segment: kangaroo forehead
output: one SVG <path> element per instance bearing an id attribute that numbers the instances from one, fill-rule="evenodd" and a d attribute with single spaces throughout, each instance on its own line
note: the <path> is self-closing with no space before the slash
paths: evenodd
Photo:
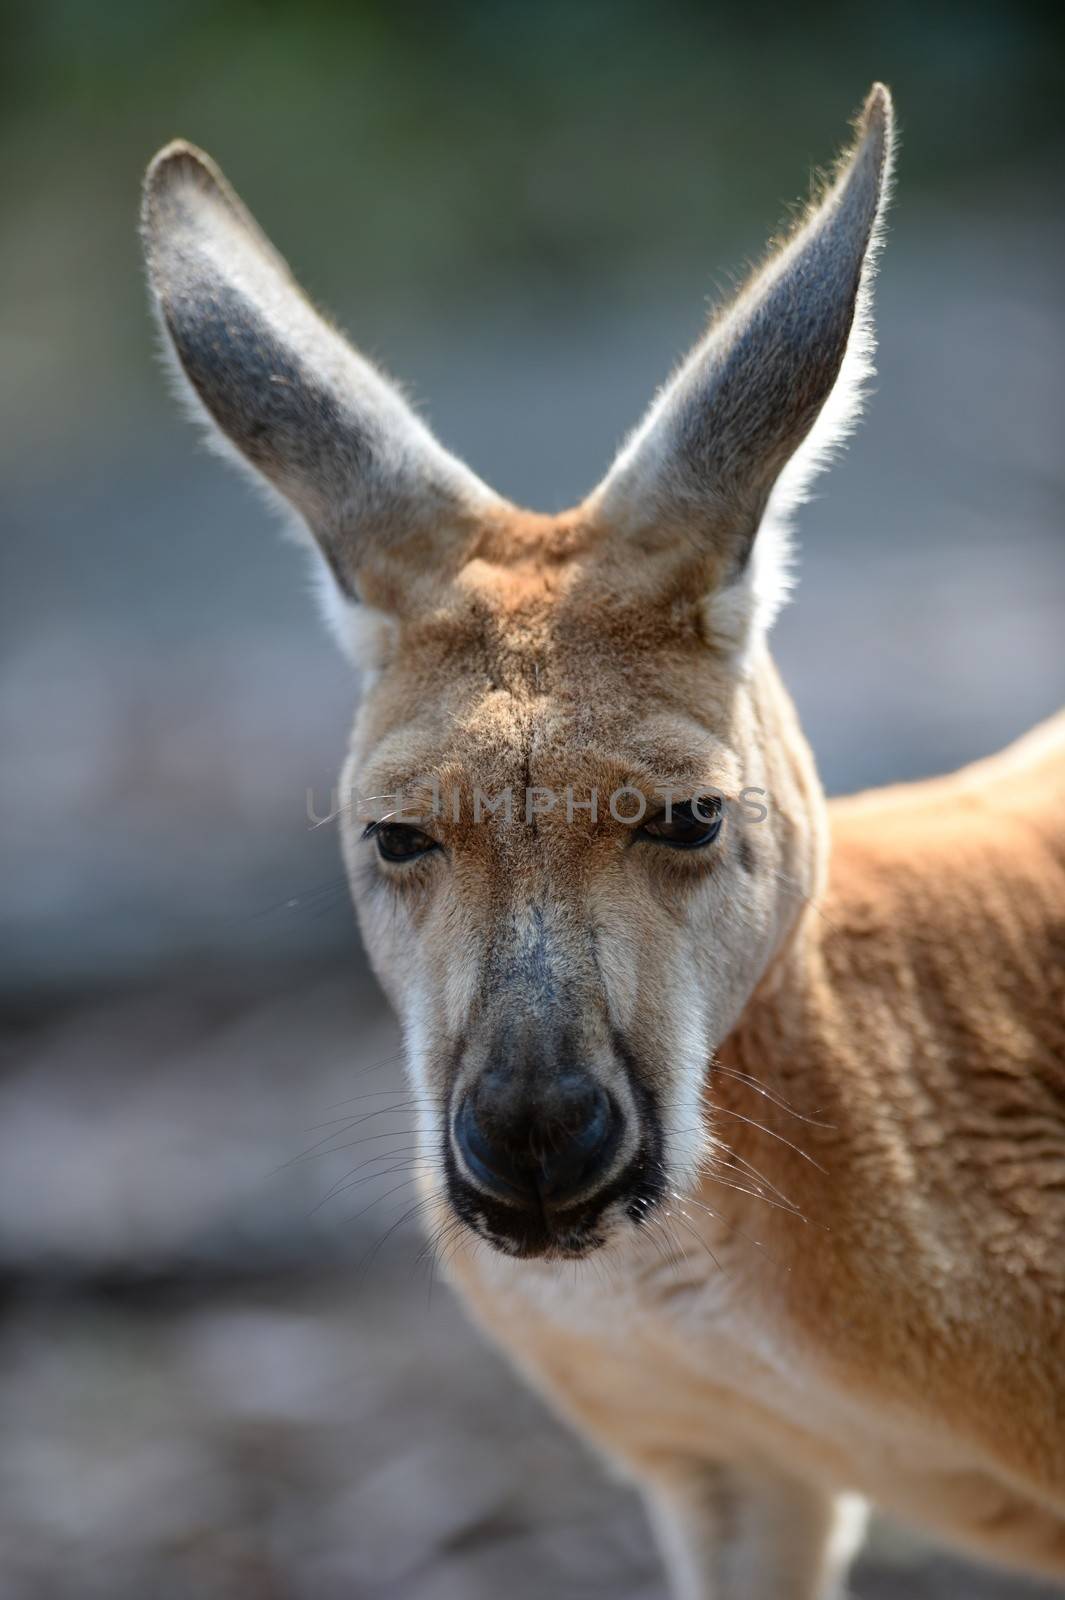
<path id="1" fill-rule="evenodd" d="M 394 681 L 423 681 L 427 672 L 439 672 L 433 691 L 447 697 L 452 691 L 468 698 L 489 690 L 503 690 L 516 697 L 538 698 L 548 693 L 561 700 L 583 702 L 609 688 L 613 699 L 633 700 L 690 695 L 696 685 L 692 676 L 728 678 L 704 634 L 698 610 L 683 605 L 656 605 L 651 597 L 622 599 L 603 591 L 524 588 L 519 597 L 481 585 L 453 591 L 431 608 L 405 620 L 394 656 Z"/>
<path id="2" fill-rule="evenodd" d="M 366 741 L 356 772 L 358 799 L 367 818 L 383 813 L 402 799 L 424 805 L 444 791 L 469 795 L 475 791 L 550 789 L 584 794 L 597 789 L 605 798 L 627 785 L 643 791 L 649 805 L 661 790 L 686 797 L 704 787 L 730 792 L 743 786 L 738 756 L 725 738 L 696 716 L 657 710 L 636 720 L 544 697 L 534 701 L 498 691 L 486 693 L 442 725 L 439 716 L 430 713 Z"/>

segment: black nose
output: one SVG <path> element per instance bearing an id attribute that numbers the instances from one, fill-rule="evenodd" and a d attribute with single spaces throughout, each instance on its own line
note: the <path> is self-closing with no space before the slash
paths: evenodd
<path id="1" fill-rule="evenodd" d="M 537 1099 L 515 1086 L 505 1073 L 486 1071 L 459 1105 L 454 1122 L 455 1141 L 466 1167 L 476 1183 L 499 1198 L 521 1207 L 559 1209 L 594 1183 L 598 1174 L 607 1170 L 620 1138 L 620 1118 L 610 1096 L 589 1074 L 571 1071 L 556 1077 Z"/>

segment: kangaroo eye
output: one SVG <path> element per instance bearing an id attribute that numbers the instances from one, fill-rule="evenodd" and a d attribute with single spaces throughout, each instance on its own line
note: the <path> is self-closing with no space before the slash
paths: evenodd
<path id="1" fill-rule="evenodd" d="M 721 800 L 715 796 L 705 796 L 672 807 L 668 821 L 665 811 L 639 829 L 639 835 L 657 843 L 680 849 L 697 849 L 707 846 L 715 840 L 720 832 L 724 819 Z"/>
<path id="2" fill-rule="evenodd" d="M 363 837 L 373 837 L 376 842 L 379 855 L 386 861 L 401 862 L 414 859 L 439 848 L 437 841 L 416 827 L 395 823 L 371 824 Z"/>

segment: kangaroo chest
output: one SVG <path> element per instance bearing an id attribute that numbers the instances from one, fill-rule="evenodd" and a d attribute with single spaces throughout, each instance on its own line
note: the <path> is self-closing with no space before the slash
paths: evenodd
<path id="1" fill-rule="evenodd" d="M 774 1306 L 729 1279 L 728 1268 L 689 1262 L 651 1268 L 641 1280 L 612 1284 L 507 1262 L 491 1262 L 475 1277 L 465 1264 L 457 1273 L 474 1313 L 538 1389 L 599 1448 L 640 1476 L 661 1459 L 759 1461 L 837 1490 L 856 1490 L 910 1523 L 1009 1557 L 1017 1541 L 1030 1548 L 1033 1538 L 1065 1563 L 1065 1518 L 1061 1507 L 1036 1502 L 974 1453 L 964 1437 L 964 1420 L 937 1409 L 885 1404 L 881 1395 L 849 1385 L 835 1368 L 829 1341 L 819 1350 L 788 1320 L 784 1296 Z"/>

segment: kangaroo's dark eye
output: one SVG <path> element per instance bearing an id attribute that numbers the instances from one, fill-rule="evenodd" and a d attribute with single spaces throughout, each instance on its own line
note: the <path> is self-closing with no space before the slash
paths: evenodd
<path id="1" fill-rule="evenodd" d="M 704 796 L 672 807 L 668 820 L 665 811 L 646 823 L 639 831 L 639 835 L 655 842 L 679 849 L 697 849 L 709 845 L 717 838 L 725 818 L 720 797 Z"/>
<path id="2" fill-rule="evenodd" d="M 385 860 L 391 862 L 409 861 L 439 848 L 438 842 L 418 828 L 404 824 L 383 822 L 369 825 L 364 836 L 375 840 L 379 854 Z"/>

